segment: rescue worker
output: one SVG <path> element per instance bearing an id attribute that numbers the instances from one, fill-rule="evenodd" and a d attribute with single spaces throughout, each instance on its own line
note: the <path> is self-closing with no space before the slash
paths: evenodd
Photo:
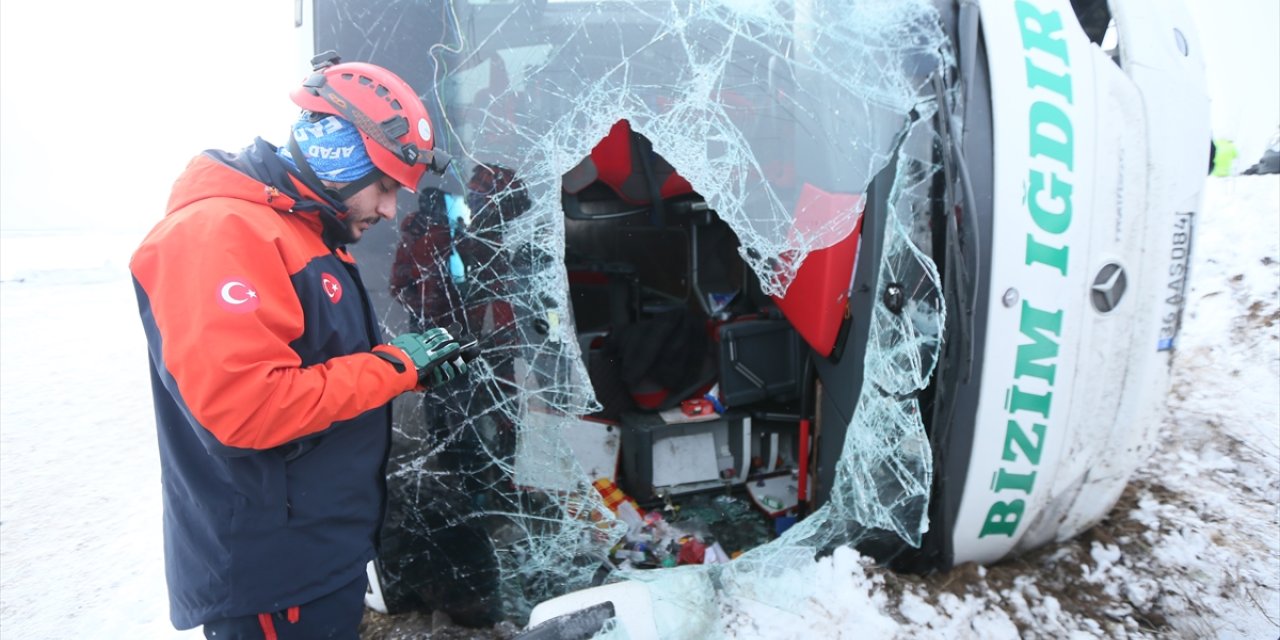
<path id="1" fill-rule="evenodd" d="M 446 329 L 425 327 L 384 342 L 354 260 L 345 248 L 382 220 L 393 220 L 399 188 L 414 190 L 427 168 L 442 173 L 449 157 L 435 147 L 429 115 L 415 92 L 393 72 L 367 63 L 344 63 L 329 53 L 317 58 L 316 71 L 290 96 L 303 111 L 286 145 L 278 149 L 260 138 L 237 154 L 211 150 L 195 158 L 174 184 L 166 214 L 136 250 L 130 265 L 148 343 L 162 474 L 166 571 L 172 622 L 178 630 L 201 626 L 209 638 L 356 638 L 363 613 L 367 564 L 372 558 L 384 511 L 386 462 L 391 434 L 390 400 L 410 390 L 433 390 L 467 371 L 464 348 Z"/>
<path id="2" fill-rule="evenodd" d="M 1217 177 L 1225 177 L 1233 175 L 1233 166 L 1238 153 L 1236 146 L 1232 140 L 1226 139 L 1218 139 L 1213 142 L 1214 146 L 1214 150 L 1212 154 L 1212 168 L 1211 175 Z"/>

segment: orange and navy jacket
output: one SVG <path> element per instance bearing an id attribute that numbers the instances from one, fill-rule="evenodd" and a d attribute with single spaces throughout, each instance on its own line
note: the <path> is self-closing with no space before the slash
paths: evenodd
<path id="1" fill-rule="evenodd" d="M 372 557 L 385 499 L 385 466 L 391 430 L 389 400 L 418 385 L 413 367 L 396 368 L 373 352 L 376 347 L 408 363 L 407 355 L 383 342 L 353 258 L 340 246 L 328 241 L 323 213 L 334 209 L 289 173 L 270 145 L 259 140 L 239 154 L 207 152 L 193 160 L 173 188 L 166 215 L 136 250 L 130 265 L 148 343 L 162 471 L 166 568 L 173 625 L 182 630 L 221 618 L 277 611 L 319 598 L 356 579 Z"/>

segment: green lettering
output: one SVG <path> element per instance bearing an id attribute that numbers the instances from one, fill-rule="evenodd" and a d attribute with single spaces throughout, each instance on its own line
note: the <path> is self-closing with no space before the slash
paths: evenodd
<path id="1" fill-rule="evenodd" d="M 1031 169 L 1028 202 L 1028 208 L 1035 223 L 1043 230 L 1049 233 L 1059 234 L 1065 232 L 1070 225 L 1072 216 L 1072 185 L 1059 179 L 1056 173 L 1049 174 L 1047 199 L 1045 197 L 1046 175 L 1038 171 Z"/>
<path id="2" fill-rule="evenodd" d="M 1060 107 L 1044 101 L 1035 101 L 1030 108 L 1030 153 L 1032 157 L 1043 156 L 1059 161 L 1069 170 L 1073 168 L 1073 129 L 1070 119 Z"/>
<path id="3" fill-rule="evenodd" d="M 1017 455 L 1014 450 L 1015 444 L 1031 465 L 1038 465 L 1046 427 L 1042 424 L 1033 424 L 1032 431 L 1038 439 L 1033 445 L 1030 439 L 1016 421 L 1011 419 L 1007 422 L 1006 436 L 1002 458 L 1007 461 L 1017 461 Z"/>
<path id="4" fill-rule="evenodd" d="M 1047 89 L 1062 96 L 1068 104 L 1073 104 L 1072 86 L 1070 73 L 1055 74 L 1036 65 L 1028 57 L 1025 61 L 1028 87 L 1033 89 L 1040 87 Z"/>
<path id="5" fill-rule="evenodd" d="M 1052 391 L 1044 394 L 1034 394 L 1025 392 L 1015 385 L 1008 396 L 1006 405 L 1011 414 L 1018 411 L 1033 411 L 1048 419 L 1052 396 Z"/>
<path id="6" fill-rule="evenodd" d="M 1058 344 L 1044 333 L 1049 331 L 1055 336 L 1060 336 L 1061 322 L 1063 314 L 1061 310 L 1051 313 L 1031 307 L 1027 302 L 1023 300 L 1020 324 L 1020 330 L 1022 334 L 1032 339 L 1032 343 L 1025 343 L 1018 346 L 1014 375 L 1019 378 L 1028 375 L 1043 379 L 1051 385 L 1054 381 L 1056 365 L 1036 362 L 1042 360 L 1056 358 L 1058 351 Z"/>
<path id="7" fill-rule="evenodd" d="M 1028 233 L 1025 257 L 1025 264 L 1030 265 L 1038 263 L 1054 268 L 1065 276 L 1067 272 L 1069 248 L 1065 246 L 1059 247 L 1054 247 L 1038 242 L 1032 235 Z"/>
<path id="8" fill-rule="evenodd" d="M 1035 470 L 1028 474 L 1020 474 L 1007 472 L 1005 469 L 1001 468 L 995 477 L 994 482 L 994 491 L 1001 491 L 1012 489 L 1020 490 L 1026 494 L 1030 494 L 1033 487 L 1036 475 Z"/>
<path id="9" fill-rule="evenodd" d="M 990 535 L 1003 535 L 1012 537 L 1016 529 L 1025 508 L 1024 500 L 1018 499 L 1007 503 L 998 501 L 991 506 L 986 519 L 983 524 L 979 537 L 980 538 Z"/>
<path id="10" fill-rule="evenodd" d="M 1044 13 L 1024 0 L 1019 0 L 1014 7 L 1018 18 L 1024 49 L 1037 49 L 1059 58 L 1065 65 L 1069 63 L 1067 45 L 1065 39 L 1061 37 L 1063 24 L 1061 17 L 1056 10 Z"/>

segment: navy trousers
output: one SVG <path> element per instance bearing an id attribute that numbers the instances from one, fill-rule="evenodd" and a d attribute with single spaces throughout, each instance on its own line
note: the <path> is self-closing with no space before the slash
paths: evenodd
<path id="1" fill-rule="evenodd" d="M 367 587 L 367 577 L 362 575 L 354 581 L 332 593 L 307 603 L 284 610 L 219 620 L 208 623 L 203 626 L 205 638 L 216 640 L 310 640 L 314 639 L 359 640 L 359 627 L 364 613 L 364 597 Z"/>

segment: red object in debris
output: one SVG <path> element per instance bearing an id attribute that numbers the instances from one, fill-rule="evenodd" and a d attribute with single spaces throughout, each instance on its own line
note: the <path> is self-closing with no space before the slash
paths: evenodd
<path id="1" fill-rule="evenodd" d="M 807 489 L 809 454 L 810 421 L 806 418 L 801 418 L 799 425 L 798 484 L 797 499 L 800 504 L 807 502 Z"/>
<path id="2" fill-rule="evenodd" d="M 696 539 L 690 539 L 682 545 L 677 557 L 679 565 L 690 564 L 702 564 L 705 556 L 706 547 L 703 543 Z"/>
<path id="3" fill-rule="evenodd" d="M 681 402 L 681 408 L 684 415 L 693 417 L 711 414 L 714 410 L 714 406 L 707 400 L 703 398 L 693 398 Z"/>

